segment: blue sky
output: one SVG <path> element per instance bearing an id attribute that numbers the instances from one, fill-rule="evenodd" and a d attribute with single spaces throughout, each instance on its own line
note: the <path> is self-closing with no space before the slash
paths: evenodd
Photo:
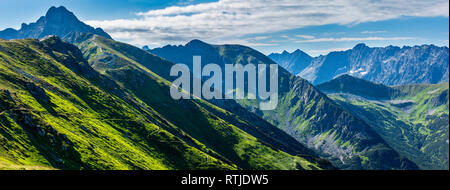
<path id="1" fill-rule="evenodd" d="M 19 28 L 22 23 L 27 23 L 36 21 L 39 17 L 44 15 L 50 6 L 64 6 L 74 13 L 81 20 L 97 20 L 133 18 L 138 18 L 135 14 L 137 12 L 147 11 L 153 9 L 157 9 L 164 8 L 168 6 L 185 5 L 197 3 L 212 2 L 214 0 L 198 0 L 194 1 L 188 0 L 0 0 L 0 29 L 11 27 L 14 28 Z"/>
<path id="2" fill-rule="evenodd" d="M 362 0 L 311 1 L 307 0 L 282 0 L 278 1 L 262 0 L 250 0 L 246 1 L 232 0 L 213 1 L 209 0 L 170 0 L 166 1 L 154 0 L 95 0 L 78 0 L 74 1 L 54 0 L 1 0 L 0 5 L 0 30 L 10 27 L 19 28 L 21 23 L 28 23 L 33 22 L 43 15 L 50 6 L 65 6 L 81 20 L 96 27 L 101 27 L 115 39 L 138 46 L 148 45 L 153 48 L 169 44 L 183 44 L 193 39 L 198 39 L 217 44 L 231 43 L 247 45 L 264 53 L 279 52 L 286 50 L 290 52 L 299 49 L 315 56 L 329 52 L 349 49 L 359 43 L 365 43 L 370 46 L 407 45 L 435 44 L 441 46 L 449 46 L 449 35 L 448 0 L 432 0 L 426 1 L 380 0 L 376 1 Z"/>

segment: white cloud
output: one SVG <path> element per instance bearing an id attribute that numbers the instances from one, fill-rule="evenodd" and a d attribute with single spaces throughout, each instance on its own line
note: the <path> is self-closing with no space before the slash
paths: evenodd
<path id="1" fill-rule="evenodd" d="M 381 33 L 385 33 L 388 31 L 381 30 L 379 31 L 362 31 L 361 34 L 374 34 Z"/>
<path id="2" fill-rule="evenodd" d="M 257 37 L 248 38 L 248 40 L 257 41 L 264 40 L 270 38 L 270 36 L 255 36 Z"/>
<path id="3" fill-rule="evenodd" d="M 346 37 L 342 38 L 317 38 L 304 40 L 300 40 L 294 41 L 298 43 L 325 42 L 340 42 L 359 41 L 384 41 L 389 40 L 393 41 L 398 40 L 412 40 L 417 38 L 407 37 Z"/>
<path id="4" fill-rule="evenodd" d="M 314 39 L 315 37 L 311 35 L 297 35 L 295 36 L 301 38 L 306 39 Z"/>
<path id="5" fill-rule="evenodd" d="M 273 43 L 269 43 L 253 42 L 263 39 L 267 39 L 264 37 L 255 37 L 253 38 L 235 39 L 223 39 L 210 43 L 227 44 L 236 44 L 253 47 L 271 46 L 275 46 L 280 44 Z"/>
<path id="6" fill-rule="evenodd" d="M 146 12 L 137 13 L 139 19 L 97 20 L 86 21 L 88 24 L 97 27 L 101 27 L 114 38 L 123 41 L 137 45 L 152 44 L 179 44 L 195 38 L 201 39 L 214 43 L 226 42 L 232 39 L 240 39 L 248 35 L 268 33 L 303 27 L 330 24 L 351 25 L 359 23 L 385 20 L 407 16 L 427 17 L 438 16 L 449 17 L 449 0 L 357 0 L 319 0 L 315 1 L 305 0 L 249 0 L 245 1 L 239 0 L 221 0 L 217 2 L 183 6 L 172 6 L 162 9 L 151 10 Z M 318 40 L 310 38 L 309 40 Z"/>

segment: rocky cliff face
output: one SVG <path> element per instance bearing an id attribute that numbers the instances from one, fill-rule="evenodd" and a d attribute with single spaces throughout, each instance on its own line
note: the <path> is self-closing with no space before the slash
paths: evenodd
<path id="1" fill-rule="evenodd" d="M 13 39 L 34 38 L 38 39 L 50 35 L 56 35 L 60 37 L 63 37 L 69 33 L 74 31 L 81 32 L 91 33 L 106 37 L 112 39 L 109 35 L 100 28 L 94 28 L 81 22 L 73 13 L 69 11 L 64 7 L 52 7 L 47 11 L 46 15 L 41 17 L 34 23 L 26 24 L 24 22 L 19 30 L 9 28 L 2 31 L 0 31 L 0 38 L 7 39 Z"/>
<path id="2" fill-rule="evenodd" d="M 313 58 L 308 62 L 308 60 L 298 61 L 302 58 L 296 58 L 295 53 L 273 54 L 269 55 L 273 60 L 277 62 L 282 66 L 295 67 L 296 69 L 290 72 L 308 80 L 314 84 L 319 84 L 330 80 L 342 74 L 347 74 L 371 81 L 388 85 L 415 84 L 426 83 L 435 84 L 448 81 L 449 73 L 449 51 L 448 47 L 440 47 L 432 45 L 425 45 L 409 47 L 409 46 L 400 47 L 392 46 L 371 48 L 363 44 L 358 44 L 352 49 L 346 51 L 332 52 L 326 55 Z"/>

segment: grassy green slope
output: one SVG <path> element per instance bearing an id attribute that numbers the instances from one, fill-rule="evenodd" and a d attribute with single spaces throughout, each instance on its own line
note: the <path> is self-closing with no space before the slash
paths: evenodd
<path id="1" fill-rule="evenodd" d="M 362 81 L 359 79 L 350 79 L 345 82 L 338 78 L 338 79 L 319 85 L 318 88 L 329 93 L 329 97 L 359 116 L 372 126 L 390 145 L 400 153 L 416 163 L 423 169 L 448 169 L 448 154 L 449 150 L 448 141 L 448 130 L 449 112 L 448 93 L 449 87 L 448 83 L 432 85 L 406 85 L 389 87 L 383 85 L 384 92 L 382 96 L 377 88 L 365 88 L 369 86 L 377 85 L 363 80 L 364 85 L 360 86 L 356 85 L 355 81 Z M 358 88 L 358 92 L 350 89 L 350 83 L 353 89 Z M 375 98 L 374 94 L 384 98 Z"/>
<path id="2" fill-rule="evenodd" d="M 312 153 L 307 151 L 302 151 L 304 147 L 294 140 L 293 147 L 289 147 L 282 144 L 274 143 L 275 139 L 265 136 L 260 132 L 255 132 L 258 127 L 229 112 L 202 100 L 173 100 L 170 96 L 169 91 L 170 83 L 159 75 L 167 77 L 171 63 L 135 47 L 97 36 L 86 34 L 71 35 L 65 39 L 73 42 L 80 48 L 92 67 L 118 82 L 124 88 L 154 109 L 163 117 L 197 140 L 240 167 L 246 169 L 317 169 L 323 167 L 330 167 L 328 162 L 306 154 Z M 283 133 L 285 138 L 290 136 Z"/>
<path id="3" fill-rule="evenodd" d="M 173 127 L 149 109 L 144 111 L 108 91 L 114 91 L 114 83 L 110 83 L 112 89 L 97 84 L 101 82 L 108 83 L 88 67 L 82 67 L 87 65 L 76 47 L 63 43 L 56 38 L 50 38 L 40 42 L 32 39 L 22 40 L 0 41 L 0 145 L 0 168 L 5 169 L 45 169 L 49 168 L 62 169 L 235 169 L 235 165 L 225 163 L 216 158 L 213 151 L 205 148 L 201 151 L 190 145 L 202 146 L 200 142 L 186 143 L 162 128 L 162 126 Z M 57 51 L 61 50 L 70 50 L 64 53 Z M 59 48 L 53 49 L 56 44 Z"/>

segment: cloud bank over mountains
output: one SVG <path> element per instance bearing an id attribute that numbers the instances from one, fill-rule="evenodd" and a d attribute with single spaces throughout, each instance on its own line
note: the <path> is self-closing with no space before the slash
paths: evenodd
<path id="1" fill-rule="evenodd" d="M 245 45 L 263 46 L 268 44 L 260 43 L 253 43 L 246 35 L 264 34 L 311 26 L 318 26 L 330 24 L 349 25 L 355 25 L 360 23 L 380 21 L 405 17 L 435 17 L 440 16 L 449 17 L 449 0 L 432 0 L 428 1 L 418 0 L 361 0 L 357 1 L 349 0 L 318 1 L 302 0 L 283 0 L 279 1 L 267 0 L 250 0 L 246 1 L 236 0 L 221 0 L 216 2 L 182 6 L 175 6 L 135 13 L 139 18 L 131 19 L 103 20 L 89 20 L 87 24 L 104 29 L 114 38 L 138 45 L 161 45 L 169 43 L 179 44 L 195 38 L 199 38 L 212 43 L 229 43 L 231 38 Z M 354 40 L 358 39 L 320 39 L 306 38 L 304 42 Z M 386 40 L 376 35 L 382 32 L 367 32 L 372 40 Z M 402 40 L 409 37 L 399 36 L 391 39 Z"/>

